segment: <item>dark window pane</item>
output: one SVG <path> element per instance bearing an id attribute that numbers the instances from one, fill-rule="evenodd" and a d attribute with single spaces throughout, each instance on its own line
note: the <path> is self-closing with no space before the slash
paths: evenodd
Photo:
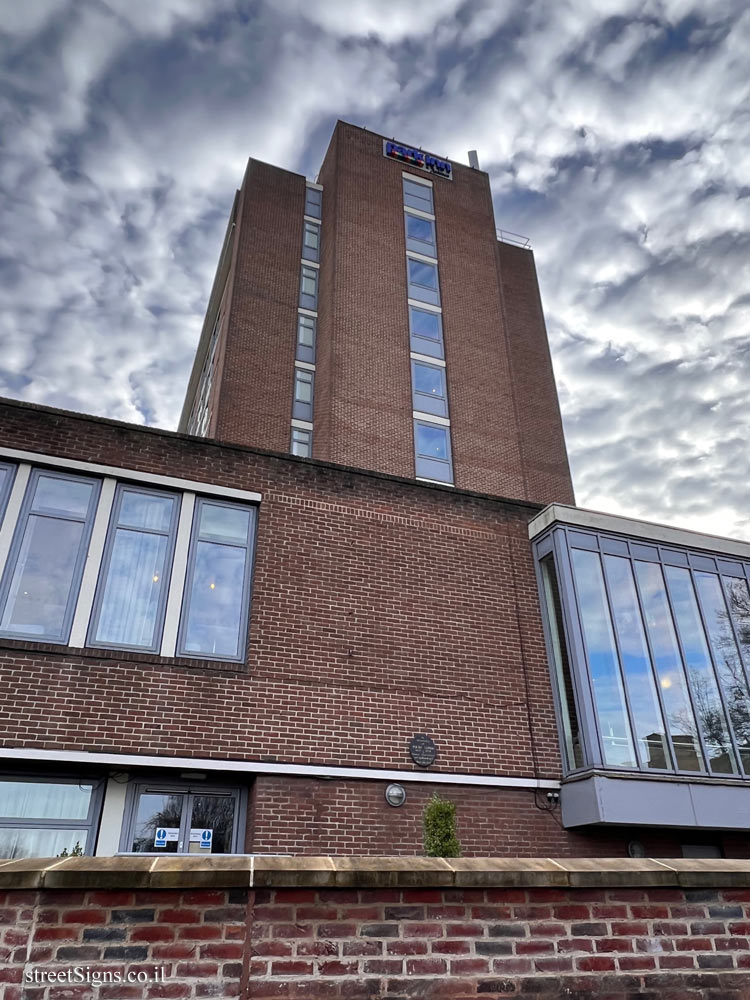
<path id="1" fill-rule="evenodd" d="M 192 815 L 190 821 L 189 853 L 212 854 L 226 854 L 232 852 L 232 839 L 235 809 L 235 797 L 227 795 L 197 794 L 192 797 Z M 204 831 L 210 831 L 211 835 L 210 839 L 204 836 Z M 200 845 L 210 843 L 210 847 Z"/>
<path id="2" fill-rule="evenodd" d="M 66 612 L 73 588 L 76 565 L 84 532 L 84 522 L 30 515 L 26 525 L 9 590 L 1 626 L 6 631 L 61 639 L 65 624 Z"/>
<path id="3" fill-rule="evenodd" d="M 404 203 L 408 206 L 431 214 L 433 211 L 432 190 L 431 186 L 425 185 L 404 176 L 403 181 Z"/>
<path id="4" fill-rule="evenodd" d="M 300 315 L 298 325 L 298 343 L 311 348 L 314 344 L 315 328 L 315 320 L 311 317 Z"/>
<path id="5" fill-rule="evenodd" d="M 139 796 L 131 851 L 147 853 L 157 852 L 162 853 L 177 853 L 179 849 L 179 837 L 185 796 L 180 794 L 145 792 Z M 157 831 L 166 835 L 160 839 L 160 846 L 156 847 Z"/>
<path id="6" fill-rule="evenodd" d="M 600 559 L 597 553 L 574 548 L 571 555 L 578 595 L 580 613 L 605 763 L 631 767 L 637 765 L 627 714 L 624 693 L 612 628 L 607 606 Z"/>
<path id="7" fill-rule="evenodd" d="M 750 697 L 747 680 L 734 635 L 722 589 L 717 575 L 697 571 L 695 576 L 696 584 L 699 593 L 715 663 L 735 738 L 746 774 L 750 773 Z"/>
<path id="8" fill-rule="evenodd" d="M 710 659 L 705 635 L 700 619 L 689 571 L 685 569 L 669 566 L 665 570 L 672 604 L 686 660 L 689 679 L 709 759 L 710 770 L 715 773 L 736 773 L 737 767 L 716 679 Z"/>
<path id="9" fill-rule="evenodd" d="M 583 754 L 572 679 L 563 623 L 562 609 L 556 572 L 552 558 L 548 557 L 541 564 L 555 670 L 560 700 L 564 742 L 568 769 L 583 767 Z"/>
<path id="10" fill-rule="evenodd" d="M 169 536 L 118 528 L 112 546 L 94 641 L 99 643 L 152 649 L 155 645 L 160 603 L 165 584 L 166 559 L 169 547 Z"/>
<path id="11" fill-rule="evenodd" d="M 672 766 L 649 654 L 637 599 L 630 560 L 613 555 L 605 555 L 604 562 L 627 690 L 629 696 L 641 764 L 649 768 L 664 769 Z"/>
<path id="12" fill-rule="evenodd" d="M 189 590 L 189 609 L 185 632 L 184 647 L 188 653 L 233 658 L 240 656 L 240 628 L 242 619 L 246 549 L 232 546 L 201 541 L 196 546 L 194 568 Z"/>
<path id="13" fill-rule="evenodd" d="M 297 369 L 295 375 L 295 399 L 300 402 L 308 403 L 312 403 L 312 373 Z"/>
<path id="14" fill-rule="evenodd" d="M 51 511 L 55 513 L 63 513 L 82 518 L 86 516 L 91 498 L 93 487 L 91 483 L 69 479 L 63 479 L 51 476 L 41 475 L 38 479 L 34 494 L 32 509 L 38 511 Z"/>
<path id="15" fill-rule="evenodd" d="M 656 674 L 661 691 L 672 748 L 677 769 L 685 771 L 700 771 L 705 769 L 694 715 L 689 696 L 681 657 L 674 629 L 661 568 L 655 564 L 637 561 L 634 564 L 646 621 L 646 627 L 653 654 Z"/>
<path id="16" fill-rule="evenodd" d="M 43 782 L 3 779 L 0 782 L 0 815 L 7 819 L 64 820 L 83 820 L 87 818 L 93 789 L 93 785 L 81 785 L 70 783 Z"/>

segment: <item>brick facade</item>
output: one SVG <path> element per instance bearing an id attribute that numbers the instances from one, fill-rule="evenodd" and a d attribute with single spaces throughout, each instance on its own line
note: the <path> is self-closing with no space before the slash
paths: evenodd
<path id="1" fill-rule="evenodd" d="M 460 488 L 539 502 L 572 502 L 573 494 L 532 252 L 497 243 L 488 174 L 454 163 L 452 182 L 435 176 L 433 187 L 455 484 Z M 408 478 L 415 476 L 402 183 L 402 173 L 425 173 L 383 156 L 382 137 L 338 121 L 318 178 L 323 186 L 322 235 L 315 386 L 313 456 L 323 460 Z M 281 451 L 289 449 L 292 390 L 305 186 L 302 176 L 251 160 L 239 196 L 221 378 L 215 387 L 216 415 L 209 433 L 221 440 Z"/>
<path id="2" fill-rule="evenodd" d="M 412 888 L 225 888 L 220 873 L 214 873 L 210 888 L 32 889 L 0 892 L 0 982 L 3 1000 L 144 1000 L 215 997 L 375 1000 L 379 998 L 536 998 L 541 995 L 589 1000 L 627 1000 L 665 997 L 677 1000 L 746 1000 L 750 995 L 750 889 L 717 887 L 725 878 L 699 889 L 646 887 L 549 888 L 544 886 L 451 888 L 422 887 L 415 871 Z M 369 859 L 360 859 L 365 874 Z"/>

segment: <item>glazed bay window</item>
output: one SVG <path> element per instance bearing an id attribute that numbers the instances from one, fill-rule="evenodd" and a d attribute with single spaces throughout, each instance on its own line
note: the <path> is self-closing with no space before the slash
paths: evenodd
<path id="1" fill-rule="evenodd" d="M 70 854 L 75 851 L 93 854 L 95 831 L 98 820 L 101 797 L 100 783 L 75 779 L 48 779 L 16 776 L 18 777 L 0 777 L 0 858 L 55 857 L 66 851 Z"/>
<path id="2" fill-rule="evenodd" d="M 34 467 L 28 461 L 0 462 L 0 498 L 7 512 L 0 526 L 0 636 L 80 647 L 92 647 L 242 662 L 246 653 L 251 570 L 257 494 L 196 483 L 197 495 L 186 481 L 151 475 L 118 480 L 109 473 L 121 471 L 48 457 L 49 466 L 79 466 L 78 472 L 63 472 L 62 468 Z"/>
<path id="3" fill-rule="evenodd" d="M 643 536 L 632 536 L 633 521 L 595 514 L 595 526 L 586 526 L 587 512 L 555 505 L 532 522 L 549 653 L 565 767 L 567 772 L 609 772 L 609 781 L 597 777 L 596 805 L 585 799 L 586 782 L 578 779 L 569 792 L 569 817 L 620 815 L 618 822 L 636 821 L 625 809 L 634 785 L 612 781 L 618 771 L 652 776 L 681 775 L 690 792 L 690 802 L 676 798 L 681 785 L 648 785 L 653 816 L 658 816 L 661 802 L 684 825 L 700 825 L 715 810 L 714 826 L 733 826 L 732 814 L 720 815 L 729 799 L 709 799 L 712 783 L 722 779 L 738 783 L 750 778 L 750 546 L 658 526 L 643 525 Z M 725 549 L 720 552 L 698 548 L 698 542 Z M 547 522 L 537 537 L 534 522 Z M 563 523 L 549 523 L 552 515 Z M 613 797 L 607 806 L 607 788 Z"/>

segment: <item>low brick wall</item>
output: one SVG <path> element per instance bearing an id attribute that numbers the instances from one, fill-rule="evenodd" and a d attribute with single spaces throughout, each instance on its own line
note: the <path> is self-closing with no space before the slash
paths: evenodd
<path id="1" fill-rule="evenodd" d="M 750 865 L 734 861 L 631 861 L 627 859 L 434 860 L 419 858 L 185 858 L 56 859 L 48 862 L 0 862 L 0 982 L 3 1000 L 145 1000 L 152 998 L 367 998 L 566 998 L 573 1000 L 745 1000 L 750 997 Z"/>

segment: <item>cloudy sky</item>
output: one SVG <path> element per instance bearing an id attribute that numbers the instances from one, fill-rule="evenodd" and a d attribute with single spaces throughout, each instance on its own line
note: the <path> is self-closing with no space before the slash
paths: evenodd
<path id="1" fill-rule="evenodd" d="M 249 155 L 314 177 L 336 117 L 464 161 L 473 147 L 491 176 L 498 226 L 530 236 L 535 250 L 579 505 L 750 539 L 748 414 L 750 406 L 750 11 L 746 0 L 112 0 L 0 0 L 0 108 L 3 150 L 0 179 L 0 395 L 171 428 L 176 425 L 229 208 Z"/>

